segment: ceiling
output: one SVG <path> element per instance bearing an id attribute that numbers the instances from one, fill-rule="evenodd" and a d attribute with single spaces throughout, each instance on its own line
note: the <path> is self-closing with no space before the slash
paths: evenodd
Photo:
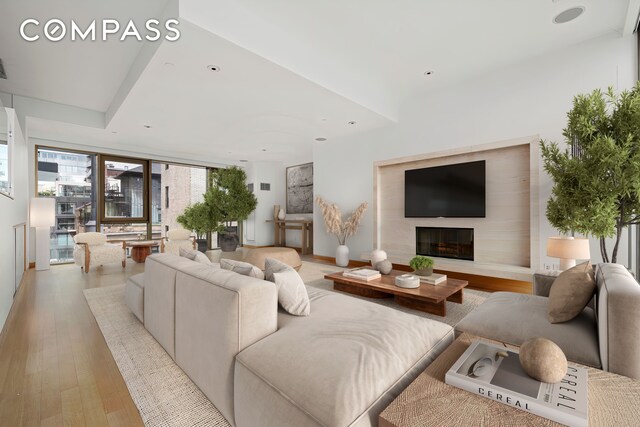
<path id="1" fill-rule="evenodd" d="M 106 1 L 86 0 L 0 0 L 0 56 L 3 60 L 8 79 L 0 79 L 0 91 L 101 111 L 106 111 L 142 46 L 136 39 L 89 42 L 71 41 L 67 38 L 55 43 L 42 40 L 27 42 L 22 39 L 19 32 L 20 25 L 27 17 L 39 20 L 42 27 L 50 18 L 58 18 L 68 24 L 72 18 L 83 29 L 94 19 L 113 18 L 125 23 L 131 18 L 142 29 L 148 16 L 161 16 L 169 0 L 110 0 Z"/>
<path id="2" fill-rule="evenodd" d="M 25 17 L 45 19 L 64 16 L 79 22 L 102 17 L 143 20 L 158 15 L 173 4 L 167 0 L 112 0 L 105 2 L 78 0 L 0 0 L 0 53 L 10 80 L 0 80 L 0 90 L 103 112 L 113 109 L 105 130 L 35 118 L 29 121 L 29 135 L 78 143 L 189 158 L 234 162 L 240 159 L 294 161 L 310 159 L 315 137 L 334 138 L 398 122 L 400 108 L 408 98 L 425 95 L 428 91 L 468 79 L 503 66 L 615 32 L 623 33 L 631 18 L 634 23 L 640 4 L 637 0 L 497 0 L 365 1 L 322 2 L 303 0 L 182 0 L 178 2 L 182 38 L 176 43 L 161 42 L 126 93 L 117 94 L 144 42 L 28 43 L 19 39 L 17 28 Z M 578 20 L 558 26 L 551 19 L 564 9 L 580 4 L 587 10 Z M 221 67 L 220 73 L 206 70 L 208 63 Z M 423 76 L 426 70 L 433 70 L 433 76 Z M 112 101 L 122 94 L 122 103 Z"/>

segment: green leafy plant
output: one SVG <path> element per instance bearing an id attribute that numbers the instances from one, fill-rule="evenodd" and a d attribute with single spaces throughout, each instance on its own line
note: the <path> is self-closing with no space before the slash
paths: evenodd
<path id="1" fill-rule="evenodd" d="M 420 270 L 424 270 L 433 267 L 434 263 L 434 259 L 421 255 L 417 255 L 411 259 L 409 263 L 410 267 L 417 271 Z"/>
<path id="2" fill-rule="evenodd" d="M 185 209 L 182 215 L 178 216 L 177 221 L 187 229 L 193 230 L 200 235 L 209 232 L 227 233 L 227 228 L 232 222 L 245 220 L 257 206 L 257 200 L 255 196 L 246 186 L 246 172 L 236 166 L 228 168 L 215 170 L 210 175 L 209 187 L 204 195 L 204 201 L 191 205 Z"/>
<path id="3" fill-rule="evenodd" d="M 563 133 L 568 147 L 563 150 L 554 142 L 541 141 L 540 145 L 545 169 L 554 181 L 552 195 L 547 204 L 546 215 L 550 223 L 564 234 L 575 232 L 600 239 L 600 250 L 604 262 L 616 262 L 619 244 L 623 229 L 630 225 L 640 223 L 640 82 L 631 90 L 616 94 L 611 87 L 605 94 L 599 90 L 576 96 L 573 101 L 573 108 L 567 113 L 568 123 Z M 615 237 L 615 243 L 610 257 L 604 240 L 608 237 Z"/>

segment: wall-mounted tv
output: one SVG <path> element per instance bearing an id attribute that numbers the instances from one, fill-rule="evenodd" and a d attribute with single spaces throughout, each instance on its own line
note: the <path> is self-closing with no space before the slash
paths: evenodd
<path id="1" fill-rule="evenodd" d="M 481 218 L 486 216 L 485 195 L 486 191 L 485 168 L 485 160 L 418 169 L 405 171 L 405 218 L 414 218 L 445 217 L 468 218 Z"/>

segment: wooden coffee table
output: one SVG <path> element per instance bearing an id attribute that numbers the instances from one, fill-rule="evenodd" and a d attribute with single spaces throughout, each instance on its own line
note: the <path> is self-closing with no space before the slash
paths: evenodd
<path id="1" fill-rule="evenodd" d="M 437 358 L 379 415 L 379 427 L 419 427 L 431 425 L 459 427 L 468 426 L 495 426 L 500 427 L 523 426 L 561 426 L 552 421 L 449 385 L 444 382 L 445 374 L 477 337 L 464 333 Z M 640 417 L 640 381 L 588 367 L 589 426 L 636 426 Z M 505 345 L 508 349 L 514 346 Z"/>
<path id="2" fill-rule="evenodd" d="M 468 281 L 449 278 L 444 282 L 437 285 L 421 284 L 419 288 L 411 289 L 401 288 L 395 285 L 395 277 L 407 272 L 394 270 L 388 275 L 384 275 L 379 279 L 366 281 L 343 276 L 342 272 L 325 275 L 325 279 L 334 281 L 334 289 L 369 298 L 386 298 L 395 297 L 396 302 L 403 306 L 440 316 L 446 316 L 446 301 L 458 303 L 463 303 L 463 289 L 468 285 Z"/>
<path id="3" fill-rule="evenodd" d="M 144 263 L 146 259 L 151 253 L 151 248 L 154 247 L 159 246 L 159 243 L 155 241 L 132 241 L 127 243 L 127 247 L 131 247 L 131 259 L 137 263 Z"/>

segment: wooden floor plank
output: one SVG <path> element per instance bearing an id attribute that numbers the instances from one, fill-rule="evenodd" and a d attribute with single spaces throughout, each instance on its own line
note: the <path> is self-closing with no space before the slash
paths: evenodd
<path id="1" fill-rule="evenodd" d="M 86 425 L 83 410 L 80 390 L 77 386 L 72 388 L 62 391 L 61 395 L 63 420 L 65 427 L 80 427 Z"/>
<path id="2" fill-rule="evenodd" d="M 142 426 L 143 423 L 83 294 L 84 289 L 125 283 L 126 277 L 143 271 L 144 265 L 130 262 L 125 269 L 115 265 L 94 269 L 88 274 L 84 274 L 74 265 L 54 266 L 47 271 L 28 270 L 0 336 L 0 426 L 64 426 Z"/>

